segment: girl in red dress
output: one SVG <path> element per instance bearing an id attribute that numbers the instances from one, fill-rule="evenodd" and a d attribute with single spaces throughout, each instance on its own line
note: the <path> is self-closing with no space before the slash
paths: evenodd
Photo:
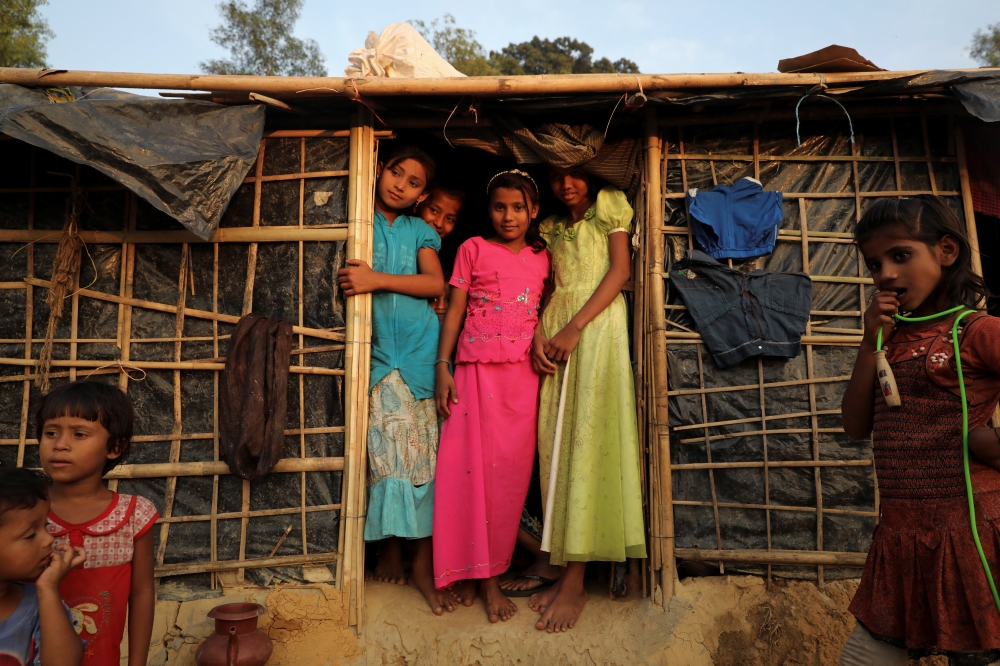
<path id="1" fill-rule="evenodd" d="M 129 452 L 135 415 L 129 398 L 115 386 L 92 381 L 77 381 L 58 387 L 43 398 L 36 417 L 42 467 L 52 481 L 47 529 L 57 544 L 85 548 L 87 555 L 86 563 L 70 572 L 63 580 L 59 590 L 72 615 L 74 628 L 85 644 L 82 666 L 104 666 L 120 664 L 120 647 L 127 619 L 129 631 L 128 666 L 145 666 L 152 630 L 155 602 L 153 574 L 153 526 L 159 514 L 147 498 L 113 492 L 106 487 L 102 478 Z"/>
<path id="2" fill-rule="evenodd" d="M 871 204 L 856 227 L 855 238 L 877 290 L 864 316 L 864 336 L 842 406 L 844 431 L 856 440 L 871 436 L 880 498 L 880 515 L 859 587 L 849 609 L 859 621 L 841 653 L 841 666 L 908 664 L 908 659 L 930 653 L 945 653 L 953 665 L 989 664 L 1000 658 L 1000 615 L 972 531 L 963 460 L 963 427 L 961 389 L 952 338 L 953 325 L 958 317 L 959 357 L 967 397 L 971 480 L 977 528 L 986 562 L 994 575 L 1000 576 L 1000 474 L 993 466 L 1000 457 L 1000 438 L 987 424 L 1000 398 L 1000 319 L 975 310 L 984 307 L 989 291 L 972 269 L 972 253 L 964 225 L 941 199 L 930 197 L 887 199 Z M 877 383 L 875 358 L 879 329 L 902 403 L 898 408 L 888 406 Z"/>

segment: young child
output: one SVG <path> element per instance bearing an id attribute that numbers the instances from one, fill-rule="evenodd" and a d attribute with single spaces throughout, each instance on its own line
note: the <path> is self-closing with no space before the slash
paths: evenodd
<path id="1" fill-rule="evenodd" d="M 465 194 L 459 190 L 435 183 L 430 186 L 430 195 L 417 206 L 417 214 L 437 232 L 442 241 L 453 232 L 461 210 L 465 202 Z M 443 293 L 432 301 L 432 306 L 441 323 L 448 307 L 449 293 L 446 288 Z M 446 282 L 451 276 L 446 276 Z"/>
<path id="2" fill-rule="evenodd" d="M 83 547 L 89 555 L 86 564 L 68 574 L 59 588 L 73 616 L 76 633 L 85 641 L 84 666 L 102 666 L 120 663 L 120 647 L 127 619 L 129 634 L 129 666 L 144 666 L 150 643 L 155 603 L 153 571 L 153 526 L 159 514 L 147 498 L 113 492 L 106 487 L 102 478 L 130 452 L 134 415 L 130 400 L 118 387 L 94 381 L 75 381 L 55 388 L 42 399 L 36 417 L 42 467 L 52 481 L 47 529 L 59 546 Z"/>
<path id="3" fill-rule="evenodd" d="M 384 540 L 372 578 L 401 585 L 408 581 L 403 564 L 401 538 L 417 540 L 410 584 L 422 592 L 436 615 L 455 608 L 450 596 L 434 589 L 431 540 L 435 489 L 434 476 L 439 433 L 434 399 L 434 362 L 440 326 L 428 300 L 442 294 L 444 285 L 438 254 L 442 243 L 436 231 L 421 219 L 400 213 L 423 200 L 435 170 L 434 161 L 421 150 L 407 146 L 379 165 L 375 201 L 373 267 L 354 259 L 338 272 L 340 284 L 347 296 L 373 292 L 372 313 L 373 320 L 368 438 L 369 470 L 368 506 L 364 537 L 366 541 Z"/>
<path id="4" fill-rule="evenodd" d="M 509 568 L 534 459 L 537 431 L 537 395 L 539 376 L 531 366 L 530 349 L 550 262 L 537 222 L 539 191 L 529 175 L 516 170 L 499 173 L 488 184 L 489 211 L 496 235 L 488 239 L 473 238 L 460 245 L 451 281 L 452 295 L 438 347 L 435 396 L 439 414 L 444 417 L 437 463 L 437 501 L 434 519 L 434 567 L 436 587 L 445 589 L 459 581 L 454 597 L 466 604 L 472 602 L 476 580 L 490 622 L 509 619 L 518 608 L 501 593 L 497 577 Z M 457 344 L 454 377 L 449 373 L 449 363 Z"/>
<path id="5" fill-rule="evenodd" d="M 87 556 L 82 548 L 53 547 L 53 539 L 44 529 L 49 508 L 47 479 L 37 472 L 20 468 L 0 468 L 0 663 L 4 666 L 78 666 L 81 662 L 83 645 L 76 635 L 70 615 L 59 594 L 59 584 L 70 570 L 84 562 Z M 17 582 L 35 579 L 34 583 Z"/>
<path id="6" fill-rule="evenodd" d="M 566 207 L 569 215 L 545 219 L 540 229 L 551 251 L 555 289 L 544 309 L 533 342 L 533 359 L 542 374 L 538 439 L 541 485 L 546 501 L 564 365 L 569 360 L 566 398 L 552 521 L 550 563 L 567 568 L 556 584 L 531 596 L 528 606 L 541 614 L 535 628 L 552 632 L 572 629 L 587 599 L 583 581 L 587 561 L 615 561 L 645 557 L 638 437 L 633 377 L 629 355 L 628 315 L 621 292 L 630 276 L 630 231 L 633 211 L 622 192 L 609 186 L 596 192 L 589 175 L 578 168 L 549 167 L 552 192 Z"/>
<path id="7" fill-rule="evenodd" d="M 972 253 L 965 228 L 948 205 L 935 196 L 882 200 L 869 204 L 853 234 L 877 290 L 864 316 L 864 333 L 850 382 L 842 401 L 844 432 L 858 440 L 871 436 L 880 495 L 880 516 L 858 590 L 849 608 L 859 622 L 842 650 L 841 665 L 907 665 L 909 657 L 931 650 L 948 652 L 951 664 L 986 664 L 1000 658 L 1000 614 L 996 608 L 972 534 L 963 464 L 962 408 L 952 336 L 956 316 L 983 307 L 989 293 L 982 279 L 972 271 Z M 967 394 L 971 451 L 987 459 L 998 456 L 997 435 L 985 426 L 1000 398 L 1000 320 L 976 311 L 959 321 L 960 360 Z M 994 579 L 1000 574 L 1000 473 L 972 459 L 970 465 L 979 536 Z M 896 408 L 888 407 L 876 380 L 875 353 L 879 329 L 902 404 Z M 904 322 L 897 315 L 928 318 L 919 322 Z"/>

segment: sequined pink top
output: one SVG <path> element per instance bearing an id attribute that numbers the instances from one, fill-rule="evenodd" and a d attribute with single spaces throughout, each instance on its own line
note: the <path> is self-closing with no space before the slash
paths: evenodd
<path id="1" fill-rule="evenodd" d="M 504 246 L 475 237 L 463 243 L 458 250 L 450 285 L 469 292 L 465 324 L 457 345 L 456 363 L 496 363 L 520 361 L 527 358 L 538 317 L 543 288 L 550 271 L 550 253 L 546 250 L 537 253 L 529 245 L 516 254 Z"/>

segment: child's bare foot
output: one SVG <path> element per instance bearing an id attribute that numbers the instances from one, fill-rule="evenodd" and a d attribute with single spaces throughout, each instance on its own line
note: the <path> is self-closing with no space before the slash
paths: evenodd
<path id="1" fill-rule="evenodd" d="M 373 572 L 373 579 L 378 581 L 402 585 L 406 583 L 406 577 L 402 560 L 402 543 L 398 537 L 390 537 L 384 541 L 378 557 L 378 561 Z"/>
<path id="2" fill-rule="evenodd" d="M 517 611 L 517 606 L 505 596 L 500 589 L 497 577 L 490 578 L 481 580 L 479 586 L 479 594 L 482 599 L 490 622 L 495 623 L 501 620 L 506 621 L 512 617 Z"/>
<path id="3" fill-rule="evenodd" d="M 541 612 L 541 616 L 536 623 L 536 629 L 545 630 L 550 633 L 567 631 L 573 628 L 578 619 L 587 600 L 587 594 L 582 586 L 568 585 L 559 585 L 559 592 L 545 610 Z"/>
<path id="4" fill-rule="evenodd" d="M 431 537 L 417 540 L 411 575 L 408 584 L 422 593 L 434 613 L 440 616 L 446 610 L 451 613 L 456 607 L 456 603 L 447 590 L 436 590 L 434 583 L 432 565 L 432 552 Z"/>
<path id="5" fill-rule="evenodd" d="M 456 603 L 460 603 L 467 607 L 471 607 L 477 593 L 477 585 L 475 580 L 463 580 L 455 583 L 447 589 L 449 593 Z"/>
<path id="6" fill-rule="evenodd" d="M 545 612 L 557 596 L 561 585 L 561 580 L 556 582 L 553 586 L 540 592 L 535 593 L 529 597 L 528 605 L 530 609 L 541 614 Z"/>
<path id="7" fill-rule="evenodd" d="M 539 612 L 541 616 L 535 625 L 537 630 L 544 630 L 550 633 L 567 631 L 574 627 L 587 600 L 587 594 L 583 585 L 586 562 L 570 562 L 559 582 L 550 589 L 532 596 L 529 600 L 529 607 Z"/>

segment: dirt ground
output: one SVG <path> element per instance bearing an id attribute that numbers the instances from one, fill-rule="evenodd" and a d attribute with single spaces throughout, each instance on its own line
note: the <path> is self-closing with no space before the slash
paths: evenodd
<path id="1" fill-rule="evenodd" d="M 841 648 L 855 622 L 846 609 L 857 585 L 856 581 L 831 582 L 820 588 L 810 582 L 775 581 L 769 591 L 763 579 L 749 576 L 717 576 L 685 579 L 665 612 L 645 599 L 610 600 L 605 589 L 595 589 L 577 627 L 571 632 L 551 636 L 533 629 L 536 616 L 521 598 L 516 616 L 506 623 L 489 624 L 479 604 L 439 617 L 433 615 L 413 588 L 377 583 L 368 585 L 366 624 L 361 638 L 348 628 L 340 593 L 328 585 L 276 590 L 233 590 L 227 597 L 186 602 L 159 601 L 149 664 L 193 666 L 195 650 L 213 629 L 205 615 L 212 606 L 231 601 L 253 600 L 266 606 L 269 614 L 261 619 L 260 628 L 271 637 L 276 647 L 269 666 L 318 666 L 348 664 L 354 666 L 438 664 L 505 666 L 542 664 L 712 666 L 836 666 Z M 944 660 L 923 660 L 919 666 L 944 666 Z"/>

